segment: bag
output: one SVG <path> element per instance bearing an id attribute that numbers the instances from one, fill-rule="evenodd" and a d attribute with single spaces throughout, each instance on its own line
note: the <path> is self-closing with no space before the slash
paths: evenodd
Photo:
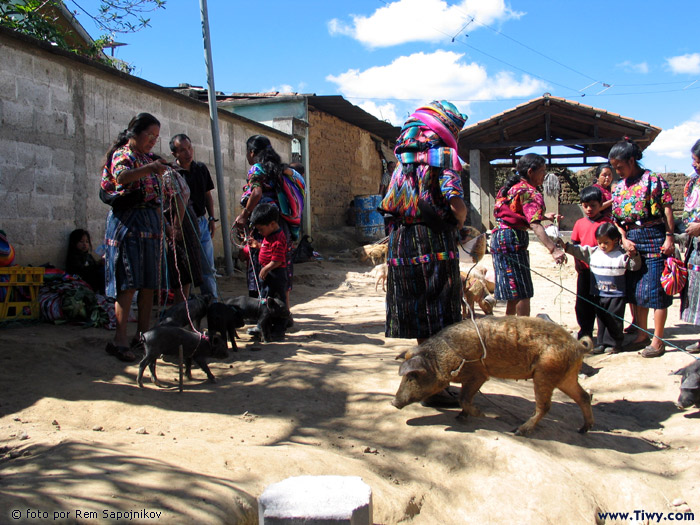
<path id="1" fill-rule="evenodd" d="M 683 262 L 673 257 L 666 258 L 664 269 L 660 279 L 661 285 L 667 295 L 674 295 L 680 293 L 685 286 L 688 274 L 687 268 Z"/>
<path id="2" fill-rule="evenodd" d="M 299 236 L 305 196 L 305 182 L 303 178 L 299 173 L 289 167 L 280 175 L 277 187 L 277 194 L 280 210 L 281 217 L 288 223 L 292 240 L 297 240 Z"/>
<path id="3" fill-rule="evenodd" d="M 144 202 L 142 190 L 138 189 L 127 193 L 117 194 L 111 193 L 106 191 L 102 188 L 100 188 L 99 193 L 100 200 L 104 203 L 109 205 L 116 211 L 128 209 L 138 206 Z"/>
<path id="4" fill-rule="evenodd" d="M 296 248 L 293 253 L 292 260 L 293 263 L 301 263 L 310 261 L 315 259 L 314 254 L 314 250 L 311 244 L 312 240 L 308 235 L 304 235 Z"/>

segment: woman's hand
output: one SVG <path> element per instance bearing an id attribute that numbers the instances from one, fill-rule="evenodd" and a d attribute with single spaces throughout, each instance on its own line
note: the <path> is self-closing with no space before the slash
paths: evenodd
<path id="1" fill-rule="evenodd" d="M 163 159 L 159 158 L 149 164 L 151 171 L 156 173 L 161 176 L 166 170 L 169 166 L 167 162 Z"/>
<path id="2" fill-rule="evenodd" d="M 667 235 L 663 244 L 660 251 L 664 256 L 668 257 L 673 255 L 675 251 L 674 237 L 670 235 Z"/>
<path id="3" fill-rule="evenodd" d="M 552 222 L 559 221 L 564 218 L 564 216 L 559 214 L 553 213 L 546 213 L 544 214 L 544 218 Z"/>
<path id="4" fill-rule="evenodd" d="M 635 256 L 637 253 L 636 247 L 635 243 L 625 238 L 626 239 L 622 239 L 622 246 L 629 256 Z"/>
<path id="5" fill-rule="evenodd" d="M 689 223 L 685 230 L 687 234 L 691 237 L 696 237 L 700 236 L 700 222 L 693 222 Z"/>
<path id="6" fill-rule="evenodd" d="M 556 264 L 560 265 L 565 263 L 567 262 L 567 258 L 565 253 L 560 247 L 556 247 L 552 250 L 551 254 Z"/>
<path id="7" fill-rule="evenodd" d="M 234 222 L 234 224 L 235 228 L 241 231 L 243 231 L 247 225 L 248 223 L 248 219 L 247 210 L 244 209 L 236 218 Z"/>

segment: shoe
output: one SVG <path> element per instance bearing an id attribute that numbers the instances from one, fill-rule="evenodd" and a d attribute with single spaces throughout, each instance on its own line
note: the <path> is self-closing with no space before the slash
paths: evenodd
<path id="1" fill-rule="evenodd" d="M 607 354 L 616 354 L 621 353 L 623 352 L 622 345 L 618 345 L 620 346 L 611 347 L 609 346 L 605 348 L 604 353 Z"/>
<path id="2" fill-rule="evenodd" d="M 110 342 L 106 346 L 106 351 L 107 353 L 116 357 L 121 361 L 126 362 L 133 362 L 138 358 L 130 351 L 129 347 L 123 346 L 117 346 Z"/>
<path id="3" fill-rule="evenodd" d="M 599 355 L 604 353 L 605 351 L 605 347 L 602 345 L 597 345 L 599 346 L 595 346 L 590 352 L 591 355 Z"/>
<path id="4" fill-rule="evenodd" d="M 625 329 L 624 332 L 624 333 L 629 334 L 634 334 L 638 332 L 638 328 L 636 327 L 637 326 L 631 325 Z"/>
<path id="5" fill-rule="evenodd" d="M 695 354 L 700 353 L 700 341 L 685 347 L 686 351 L 692 354 Z"/>
<path id="6" fill-rule="evenodd" d="M 260 339 L 261 337 L 261 332 L 260 328 L 256 326 L 257 327 L 252 327 L 248 329 L 247 329 L 246 333 L 252 337 Z"/>
<path id="7" fill-rule="evenodd" d="M 294 326 L 294 322 L 292 317 L 290 316 L 286 321 L 285 329 L 286 328 L 291 328 Z"/>
<path id="8" fill-rule="evenodd" d="M 640 355 L 645 358 L 653 358 L 662 356 L 665 352 L 665 345 L 663 345 L 658 349 L 650 345 L 649 345 L 640 352 Z"/>
<path id="9" fill-rule="evenodd" d="M 459 389 L 448 387 L 440 392 L 429 397 L 421 402 L 422 406 L 437 408 L 453 408 L 460 407 L 459 400 Z"/>
<path id="10" fill-rule="evenodd" d="M 629 352 L 638 351 L 643 349 L 650 345 L 651 339 L 647 337 L 641 341 L 630 343 L 622 347 L 622 352 Z"/>

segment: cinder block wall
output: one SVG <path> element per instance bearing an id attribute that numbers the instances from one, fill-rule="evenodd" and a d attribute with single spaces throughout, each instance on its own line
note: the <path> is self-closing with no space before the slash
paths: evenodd
<path id="1" fill-rule="evenodd" d="M 160 140 L 154 151 L 173 161 L 168 144 L 171 135 L 184 132 L 192 138 L 196 159 L 207 164 L 217 187 L 208 106 L 156 85 L 80 58 L 31 39 L 0 28 L 0 228 L 5 230 L 16 251 L 16 263 L 22 265 L 38 265 L 49 262 L 59 267 L 64 264 L 68 235 L 74 228 L 87 228 L 96 246 L 100 244 L 109 207 L 100 201 L 98 195 L 103 157 L 119 133 L 137 113 L 144 111 L 154 114 L 161 122 Z M 238 201 L 249 168 L 245 160 L 245 141 L 251 134 L 267 134 L 283 158 L 290 158 L 290 136 L 247 119 L 220 110 L 219 117 L 224 182 L 229 222 L 233 220 L 240 209 Z M 215 256 L 223 255 L 221 231 L 215 237 Z M 216 215 L 223 215 L 215 193 Z"/>
<path id="2" fill-rule="evenodd" d="M 311 180 L 310 185 L 310 197 L 313 228 L 322 230 L 342 226 L 345 220 L 345 212 L 353 198 L 360 195 L 377 194 L 383 169 L 380 156 L 374 141 L 369 133 L 336 117 L 309 107 L 309 154 Z"/>

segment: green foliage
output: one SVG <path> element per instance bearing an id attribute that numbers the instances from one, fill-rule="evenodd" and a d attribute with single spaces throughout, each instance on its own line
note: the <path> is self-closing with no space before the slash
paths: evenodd
<path id="1" fill-rule="evenodd" d="M 106 56 L 102 49 L 114 41 L 113 35 L 117 33 L 132 33 L 150 26 L 150 18 L 144 18 L 144 14 L 165 7 L 165 0 L 101 0 L 97 13 L 90 13 L 76 0 L 68 0 L 72 7 L 77 8 L 75 14 L 81 12 L 88 16 L 106 33 L 90 43 L 71 45 L 65 29 L 58 23 L 61 6 L 68 7 L 60 0 L 0 0 L 0 25 L 46 42 L 79 55 L 87 57 L 119 70 L 130 73 L 133 68 L 124 61 Z"/>

